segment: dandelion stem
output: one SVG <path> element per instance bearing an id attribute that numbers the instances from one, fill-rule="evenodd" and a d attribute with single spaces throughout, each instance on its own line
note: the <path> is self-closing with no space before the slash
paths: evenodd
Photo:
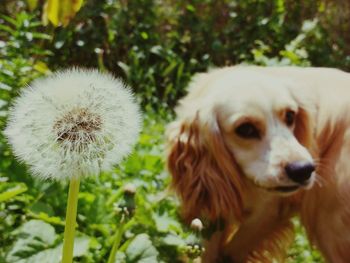
<path id="1" fill-rule="evenodd" d="M 78 197 L 80 181 L 79 177 L 71 178 L 69 189 L 67 204 L 66 220 L 65 224 L 64 241 L 63 246 L 62 263 L 73 263 L 73 254 L 74 242 L 75 230 L 77 210 Z"/>
<path id="2" fill-rule="evenodd" d="M 125 220 L 121 220 L 121 223 L 114 236 L 113 246 L 109 256 L 108 262 L 106 263 L 115 263 L 116 254 L 117 254 L 121 239 L 124 232 Z"/>

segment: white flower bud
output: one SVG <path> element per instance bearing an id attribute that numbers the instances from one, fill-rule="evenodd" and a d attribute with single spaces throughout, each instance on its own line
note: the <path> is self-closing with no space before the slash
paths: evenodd
<path id="1" fill-rule="evenodd" d="M 124 192 L 130 194 L 135 194 L 136 192 L 136 187 L 135 185 L 131 183 L 127 183 L 123 188 Z"/>
<path id="2" fill-rule="evenodd" d="M 192 220 L 191 224 L 191 228 L 197 231 L 201 231 L 203 228 L 203 224 L 201 220 L 197 218 L 196 218 Z"/>

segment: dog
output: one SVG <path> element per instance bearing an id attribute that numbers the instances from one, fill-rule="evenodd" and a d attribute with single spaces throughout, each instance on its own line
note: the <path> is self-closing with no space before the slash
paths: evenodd
<path id="1" fill-rule="evenodd" d="M 336 69 L 323 68 L 233 66 L 195 75 L 189 86 L 189 91 L 176 108 L 177 118 L 167 127 L 167 138 L 168 146 L 167 165 L 172 178 L 172 187 L 180 198 L 183 218 L 187 222 L 199 217 L 207 227 L 204 243 L 205 249 L 201 262 L 283 262 L 286 257 L 287 250 L 294 240 L 294 231 L 291 219 L 298 214 L 311 243 L 319 249 L 327 262 L 343 263 L 350 262 L 350 74 Z"/>

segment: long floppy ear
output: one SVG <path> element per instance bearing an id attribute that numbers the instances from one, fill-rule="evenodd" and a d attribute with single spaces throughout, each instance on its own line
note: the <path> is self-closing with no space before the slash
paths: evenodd
<path id="1" fill-rule="evenodd" d="M 196 217 L 204 217 L 212 221 L 219 219 L 226 219 L 234 217 L 239 220 L 242 214 L 242 196 L 241 198 L 242 185 L 235 160 L 226 145 L 221 135 L 220 128 L 215 118 L 202 125 L 198 115 L 192 121 L 178 121 L 169 127 L 170 131 L 168 162 L 168 168 L 172 176 L 172 186 L 180 197 L 182 202 L 183 214 L 184 219 L 189 222 Z"/>
<path id="2" fill-rule="evenodd" d="M 299 142 L 301 144 L 305 147 L 311 152 L 315 151 L 314 131 L 315 127 L 314 123 L 315 119 L 316 106 L 312 102 L 302 90 L 307 89 L 307 87 L 301 86 L 298 88 L 293 88 L 295 85 L 291 85 L 291 92 L 293 97 L 298 104 L 298 109 L 295 126 L 294 132 L 295 136 Z"/>
<path id="3" fill-rule="evenodd" d="M 313 122 L 309 112 L 304 108 L 303 107 L 299 107 L 298 112 L 296 117 L 296 121 L 294 133 L 299 142 L 308 149 L 312 149 L 313 133 L 313 126 L 312 122 Z"/>

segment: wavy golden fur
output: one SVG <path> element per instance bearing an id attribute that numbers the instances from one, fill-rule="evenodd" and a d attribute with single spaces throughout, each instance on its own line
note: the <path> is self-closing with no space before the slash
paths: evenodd
<path id="1" fill-rule="evenodd" d="M 302 68 L 292 67 L 270 68 L 237 66 L 219 69 L 197 75 L 190 84 L 188 95 L 180 101 L 176 111 L 177 119 L 169 125 L 167 132 L 169 149 L 168 158 L 168 167 L 173 179 L 172 185 L 182 202 L 182 213 L 186 223 L 198 217 L 214 226 L 221 222 L 204 242 L 206 249 L 201 262 L 283 262 L 289 245 L 293 242 L 294 232 L 291 217 L 299 215 L 310 240 L 322 253 L 328 262 L 347 263 L 350 257 L 350 74 L 338 70 L 323 68 Z M 309 174 L 305 174 L 305 168 L 291 176 L 287 167 L 295 167 L 295 162 L 309 168 Z"/>

